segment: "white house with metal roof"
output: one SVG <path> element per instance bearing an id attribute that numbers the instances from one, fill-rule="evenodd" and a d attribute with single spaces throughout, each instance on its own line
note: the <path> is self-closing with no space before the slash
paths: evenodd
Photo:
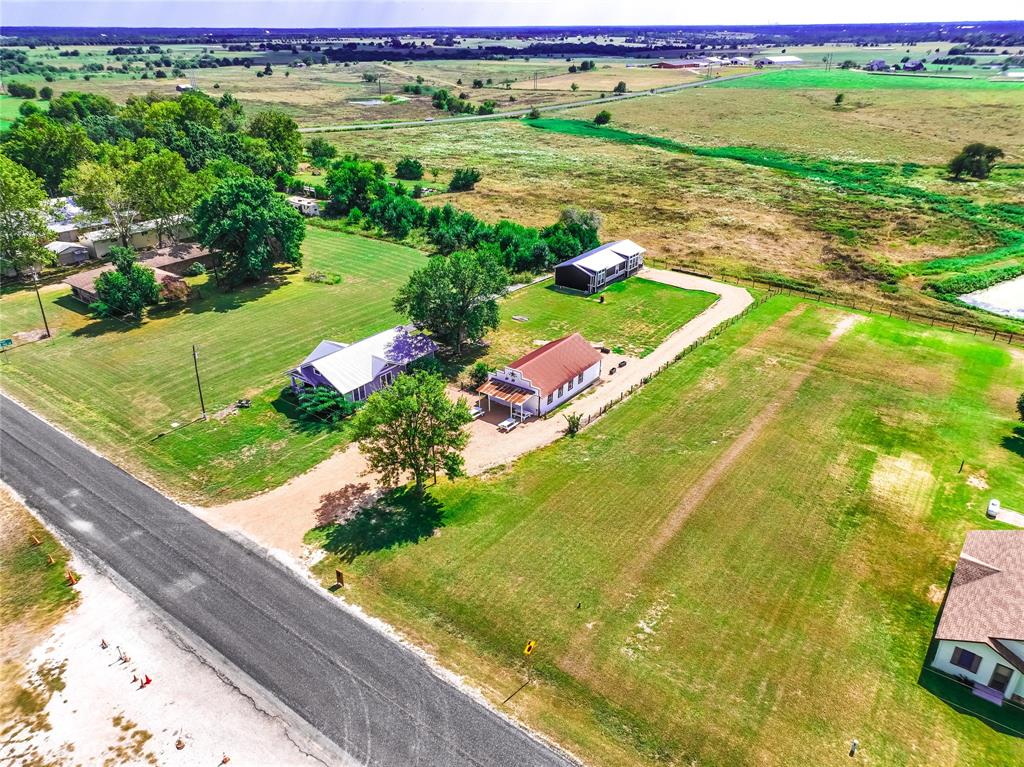
<path id="1" fill-rule="evenodd" d="M 604 244 L 555 266 L 555 281 L 556 285 L 584 292 L 589 294 L 597 291 L 614 281 L 633 275 L 642 268 L 645 249 L 629 239 Z"/>
<path id="2" fill-rule="evenodd" d="M 394 327 L 351 344 L 325 339 L 295 368 L 288 372 L 294 392 L 306 387 L 328 386 L 355 401 L 362 401 L 375 391 L 390 385 L 413 361 L 434 355 L 438 346 L 428 337 L 418 332 L 411 325 Z"/>

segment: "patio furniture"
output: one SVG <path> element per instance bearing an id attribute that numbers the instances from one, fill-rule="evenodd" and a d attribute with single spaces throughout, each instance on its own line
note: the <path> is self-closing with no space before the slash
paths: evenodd
<path id="1" fill-rule="evenodd" d="M 470 408 L 470 413 L 473 420 L 476 420 L 484 415 L 485 411 L 480 405 L 476 405 Z"/>
<path id="2" fill-rule="evenodd" d="M 519 424 L 518 418 L 510 417 L 498 424 L 498 430 L 507 433 L 515 429 Z"/>

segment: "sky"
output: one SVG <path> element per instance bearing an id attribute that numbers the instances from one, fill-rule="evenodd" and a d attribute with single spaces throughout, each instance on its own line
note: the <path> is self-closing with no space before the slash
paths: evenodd
<path id="1" fill-rule="evenodd" d="M 859 0 L 852 2 L 824 2 L 817 0 L 732 0 L 728 3 L 696 3 L 679 0 L 445 0 L 208 0 L 0 0 L 0 23 L 4 26 L 216 27 L 341 27 L 654 25 L 796 24 L 1021 19 L 1024 15 L 1023 0 L 980 0 L 967 4 L 960 0 Z"/>

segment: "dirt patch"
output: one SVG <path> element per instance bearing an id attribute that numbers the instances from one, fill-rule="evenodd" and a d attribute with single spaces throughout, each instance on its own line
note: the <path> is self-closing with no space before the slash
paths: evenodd
<path id="1" fill-rule="evenodd" d="M 898 456 L 883 455 L 877 459 L 870 479 L 870 487 L 872 500 L 884 508 L 920 517 L 926 515 L 930 509 L 936 485 L 929 463 L 916 454 L 905 452 Z"/>

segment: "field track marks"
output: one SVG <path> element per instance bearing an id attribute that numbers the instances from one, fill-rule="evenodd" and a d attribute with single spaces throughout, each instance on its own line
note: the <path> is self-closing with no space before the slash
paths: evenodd
<path id="1" fill-rule="evenodd" d="M 607 596 L 605 609 L 615 611 L 621 609 L 630 594 L 637 593 L 636 584 L 641 583 L 654 560 L 677 535 L 688 517 L 710 494 L 713 489 L 793 398 L 801 386 L 838 341 L 862 317 L 848 314 L 838 320 L 829 335 L 796 371 L 786 385 L 749 423 L 732 445 L 714 461 L 682 498 L 676 508 L 663 522 L 648 545 L 641 548 L 627 570 L 620 573 L 616 580 L 614 591 Z M 563 667 L 577 674 L 583 673 L 590 667 L 593 656 L 588 651 L 589 644 L 597 639 L 598 633 L 595 629 L 600 620 L 590 626 L 590 631 L 577 633 L 562 659 Z M 778 331 L 780 325 L 787 325 L 806 310 L 807 304 L 800 304 L 789 311 L 771 326 L 763 330 L 750 344 L 756 345 L 758 340 Z"/>
<path id="2" fill-rule="evenodd" d="M 727 474 L 746 451 L 761 435 L 767 427 L 796 394 L 800 387 L 844 334 L 861 318 L 857 315 L 845 315 L 836 324 L 827 338 L 798 369 L 786 385 L 749 423 L 746 428 L 732 444 L 708 469 L 689 490 L 672 513 L 663 523 L 648 546 L 641 552 L 631 566 L 632 580 L 639 580 L 647 568 L 676 535 L 689 515 L 704 501 L 723 476 Z"/>

